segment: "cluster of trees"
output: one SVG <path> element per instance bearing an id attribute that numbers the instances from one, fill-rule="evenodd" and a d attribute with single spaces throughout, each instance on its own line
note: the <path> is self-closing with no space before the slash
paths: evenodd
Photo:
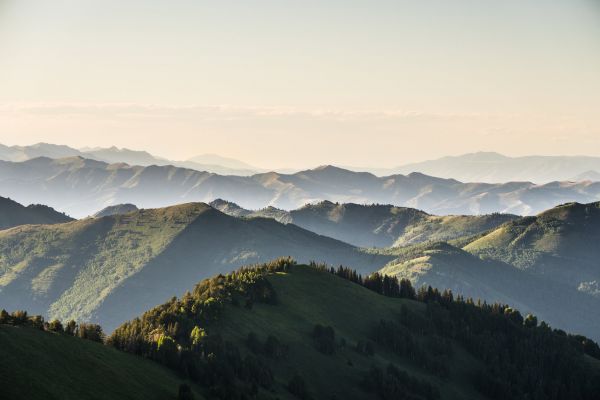
<path id="1" fill-rule="evenodd" d="M 449 362 L 452 352 L 451 344 L 447 343 L 447 347 L 438 345 L 442 340 L 431 332 L 423 329 L 416 330 L 410 329 L 406 326 L 390 321 L 381 321 L 372 328 L 371 337 L 377 344 L 398 355 L 409 360 L 417 366 L 439 377 L 444 378 L 449 377 Z"/>
<path id="2" fill-rule="evenodd" d="M 263 355 L 269 358 L 274 359 L 280 359 L 286 357 L 288 351 L 288 347 L 280 342 L 274 335 L 269 335 L 263 343 L 254 332 L 248 334 L 246 341 L 246 345 L 254 354 L 259 355 Z"/>
<path id="3" fill-rule="evenodd" d="M 49 332 L 59 333 L 77 337 L 102 343 L 104 342 L 105 336 L 100 325 L 88 323 L 83 323 L 77 324 L 73 319 L 64 324 L 60 321 L 55 319 L 48 322 L 40 315 L 28 315 L 27 311 L 19 310 L 9 313 L 3 309 L 0 312 L 0 324 L 16 326 L 25 326 Z"/>
<path id="4" fill-rule="evenodd" d="M 381 274 L 377 272 L 364 277 L 352 269 L 340 266 L 337 269 L 329 266 L 311 261 L 310 266 L 316 269 L 329 272 L 332 274 L 358 284 L 385 296 L 403 298 L 416 299 L 416 292 L 409 279 L 399 279 L 395 277 Z"/>
<path id="5" fill-rule="evenodd" d="M 429 383 L 417 379 L 411 376 L 406 372 L 399 369 L 392 364 L 389 364 L 385 371 L 377 367 L 373 367 L 364 378 L 362 384 L 367 391 L 375 393 L 383 400 L 417 400 L 421 399 L 432 400 L 436 400 L 440 398 L 440 393 L 438 389 Z"/>
<path id="6" fill-rule="evenodd" d="M 329 326 L 323 326 L 318 324 L 313 328 L 312 336 L 316 349 L 320 352 L 327 355 L 331 355 L 335 354 L 336 345 L 335 338 L 335 332 L 333 328 Z"/>
<path id="7" fill-rule="evenodd" d="M 273 383 L 273 374 L 262 357 L 278 358 L 286 356 L 286 348 L 275 336 L 268 336 L 263 344 L 253 333 L 249 335 L 246 342 L 252 353 L 242 357 L 239 349 L 232 343 L 224 341 L 220 335 L 211 333 L 211 325 L 219 319 L 225 304 L 250 308 L 256 303 L 277 304 L 277 295 L 265 275 L 285 271 L 296 263 L 290 258 L 281 258 L 269 263 L 242 268 L 227 275 L 220 275 L 200 282 L 191 293 L 187 293 L 179 299 L 175 298 L 147 312 L 142 316 L 122 325 L 108 338 L 107 343 L 121 350 L 152 359 L 180 372 L 184 376 L 207 387 L 211 396 L 222 399 L 241 399 L 255 396 L 260 388 L 269 389 Z"/>
<path id="8" fill-rule="evenodd" d="M 516 310 L 504 304 L 489 304 L 460 296 L 455 297 L 450 290 L 441 291 L 430 287 L 422 287 L 415 291 L 409 281 L 375 274 L 363 277 L 346 268 L 330 268 L 312 263 L 313 267 L 326 271 L 361 285 L 382 295 L 419 301 L 427 305 L 425 316 L 409 312 L 407 307 L 402 307 L 398 323 L 391 321 L 383 321 L 373 328 L 372 339 L 378 344 L 414 361 L 423 368 L 440 376 L 447 376 L 448 370 L 446 360 L 452 357 L 451 341 L 457 341 L 486 366 L 477 376 L 475 383 L 481 392 L 493 399 L 596 399 L 600 390 L 600 374 L 582 356 L 587 355 L 600 360 L 600 348 L 597 343 L 581 335 L 571 335 L 553 328 L 531 315 L 524 317 Z"/>

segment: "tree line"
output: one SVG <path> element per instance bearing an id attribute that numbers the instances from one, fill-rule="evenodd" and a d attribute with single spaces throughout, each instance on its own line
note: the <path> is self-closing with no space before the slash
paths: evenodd
<path id="1" fill-rule="evenodd" d="M 19 310 L 9 313 L 3 309 L 0 312 L 0 324 L 16 326 L 24 326 L 48 332 L 63 334 L 102 343 L 104 342 L 105 336 L 100 325 L 89 323 L 78 323 L 74 320 L 70 320 L 63 324 L 59 319 L 54 319 L 48 322 L 40 315 L 28 315 L 27 311 Z"/>

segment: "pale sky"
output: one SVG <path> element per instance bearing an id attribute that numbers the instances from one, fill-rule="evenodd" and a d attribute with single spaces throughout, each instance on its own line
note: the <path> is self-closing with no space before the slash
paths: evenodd
<path id="1" fill-rule="evenodd" d="M 381 1 L 326 0 L 219 1 L 183 0 L 0 0 L 0 143 L 24 145 L 42 141 L 76 146 L 117 146 L 144 150 L 177 160 L 204 153 L 216 153 L 266 168 L 307 167 L 325 164 L 386 167 L 443 156 L 483 150 L 515 155 L 538 154 L 583 154 L 600 156 L 600 0 L 443 0 Z"/>

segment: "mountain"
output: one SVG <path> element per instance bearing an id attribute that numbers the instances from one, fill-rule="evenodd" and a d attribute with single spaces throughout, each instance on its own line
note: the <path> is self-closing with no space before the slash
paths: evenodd
<path id="1" fill-rule="evenodd" d="M 328 236 L 361 247 L 378 247 L 401 246 L 428 241 L 445 241 L 464 236 L 470 236 L 489 230 L 518 217 L 513 215 L 497 214 L 478 216 L 434 216 L 416 209 L 386 205 L 364 205 L 349 203 L 343 204 L 326 201 L 306 205 L 295 210 L 287 211 L 271 207 L 255 211 L 246 210 L 234 203 L 219 199 L 210 203 L 214 207 L 227 214 L 240 217 L 252 218 L 256 217 L 271 218 L 286 224 L 291 223 L 324 236 Z"/>
<path id="2" fill-rule="evenodd" d="M 521 398 L 560 399 L 595 399 L 600 388 L 600 347 L 588 339 L 553 330 L 533 316 L 525 317 L 513 308 L 501 305 L 477 305 L 436 290 L 414 292 L 410 285 L 375 276 L 361 281 L 351 270 L 339 269 L 335 273 L 322 266 L 296 265 L 292 260 L 278 260 L 269 264 L 250 267 L 202 281 L 190 292 L 154 308 L 118 328 L 107 342 L 121 350 L 145 356 L 187 375 L 215 397 L 221 399 L 240 398 L 252 392 L 259 398 L 320 399 L 511 399 Z"/>
<path id="3" fill-rule="evenodd" d="M 100 322 L 108 330 L 161 301 L 191 288 L 191 283 L 216 273 L 225 272 L 245 264 L 259 262 L 282 256 L 291 256 L 306 262 L 313 260 L 339 265 L 351 265 L 365 273 L 381 268 L 391 257 L 383 255 L 365 254 L 348 244 L 307 231 L 294 225 L 283 225 L 269 218 L 239 219 L 224 214 L 203 203 L 192 203 L 160 209 L 145 209 L 129 213 L 98 218 L 90 218 L 59 225 L 27 225 L 0 232 L 0 303 L 6 309 L 23 309 L 54 318 Z"/>
<path id="4" fill-rule="evenodd" d="M 0 197 L 0 230 L 22 225 L 31 224 L 54 224 L 72 221 L 73 219 L 62 213 L 58 212 L 51 208 L 40 204 L 33 204 L 26 207 L 10 199 L 6 198 Z"/>
<path id="5" fill-rule="evenodd" d="M 108 206 L 94 214 L 93 217 L 98 218 L 115 215 L 124 214 L 140 210 L 133 204 L 126 203 L 124 204 L 120 204 L 112 206 Z"/>
<path id="6" fill-rule="evenodd" d="M 451 179 L 442 179 L 415 173 L 380 177 L 367 173 L 359 173 L 330 166 L 289 174 L 268 173 L 249 176 L 227 176 L 170 166 L 132 166 L 124 164 L 111 164 L 79 157 L 60 159 L 39 158 L 17 163 L 0 161 L 0 182 L 4 194 L 22 203 L 38 202 L 41 197 L 49 205 L 77 217 L 87 216 L 109 205 L 131 203 L 141 208 L 155 208 L 188 201 L 210 201 L 220 198 L 228 199 L 247 209 L 259 209 L 269 206 L 290 210 L 318 201 L 327 200 L 343 203 L 389 204 L 420 209 L 433 214 L 488 214 L 496 212 L 523 215 L 534 214 L 562 203 L 573 201 L 588 203 L 600 199 L 600 182 L 555 182 L 543 185 L 521 182 L 501 184 L 464 183 Z"/>
<path id="7" fill-rule="evenodd" d="M 76 149 L 68 146 L 43 143 L 39 143 L 28 146 L 7 146 L 0 144 L 0 160 L 18 162 L 30 160 L 35 158 L 44 157 L 55 159 L 73 157 L 78 157 L 105 162 L 109 164 L 127 164 L 133 166 L 150 166 L 154 165 L 165 166 L 173 165 L 178 167 L 210 172 L 225 175 L 235 175 L 248 176 L 261 171 L 259 169 L 233 159 L 222 157 L 212 154 L 203 155 L 184 161 L 177 161 L 155 156 L 145 151 L 133 150 L 114 146 L 107 148 L 88 148 Z"/>
<path id="8" fill-rule="evenodd" d="M 413 172 L 419 172 L 429 175 L 455 179 L 466 182 L 484 182 L 493 183 L 498 182 L 527 181 L 541 183 L 570 180 L 590 170 L 600 170 L 600 157 L 572 156 L 538 156 L 508 157 L 494 152 L 480 152 L 442 158 L 434 160 L 404 165 L 390 170 L 377 170 L 381 174 L 407 174 Z"/>
<path id="9" fill-rule="evenodd" d="M 498 302 L 511 305 L 524 313 L 531 313 L 548 322 L 553 326 L 587 335 L 600 341 L 600 298 L 595 298 L 573 288 L 566 282 L 560 281 L 557 277 L 536 274 L 518 269 L 514 265 L 487 258 L 483 259 L 464 250 L 445 243 L 435 243 L 412 248 L 402 257 L 390 263 L 379 272 L 384 274 L 411 280 L 416 287 L 429 286 L 452 290 L 453 292 L 477 299 L 485 300 L 489 303 Z"/>
<path id="10" fill-rule="evenodd" d="M 598 264 L 600 257 L 600 250 L 596 244 L 600 242 L 600 202 L 588 204 L 570 203 L 559 206 L 532 217 L 517 220 L 502 226 L 465 246 L 465 250 L 481 257 L 490 258 L 510 263 L 521 269 L 529 271 L 534 274 L 543 275 L 554 280 L 567 283 L 575 290 L 582 285 L 600 282 L 600 268 Z"/>
<path id="11" fill-rule="evenodd" d="M 2 399 L 15 399 L 41 400 L 50 399 L 95 399 L 100 400 L 133 399 L 176 399 L 179 385 L 185 381 L 173 372 L 156 363 L 91 341 L 56 333 L 44 332 L 38 329 L 0 325 L 0 359 L 0 385 L 2 389 Z"/>
<path id="12" fill-rule="evenodd" d="M 600 172 L 591 170 L 582 173 L 576 176 L 571 178 L 570 180 L 575 181 L 593 181 L 595 182 L 600 181 Z"/>
<path id="13" fill-rule="evenodd" d="M 597 261 L 600 257 L 600 251 L 595 244 L 600 241 L 600 203 L 585 204 L 569 203 L 546 211 L 534 217 L 527 217 L 508 222 L 489 232 L 456 245 L 463 249 L 446 244 L 424 244 L 396 250 L 397 259 L 382 269 L 382 273 L 410 279 L 416 285 L 431 285 L 441 288 L 449 288 L 458 293 L 491 301 L 505 302 L 527 312 L 535 313 L 555 326 L 577 331 L 600 340 L 600 269 Z"/>
<path id="14" fill-rule="evenodd" d="M 7 146 L 0 144 L 0 159 L 2 160 L 20 162 L 40 157 L 57 158 L 80 156 L 84 155 L 79 150 L 63 145 L 59 145 L 44 143 L 38 143 L 30 146 Z"/>

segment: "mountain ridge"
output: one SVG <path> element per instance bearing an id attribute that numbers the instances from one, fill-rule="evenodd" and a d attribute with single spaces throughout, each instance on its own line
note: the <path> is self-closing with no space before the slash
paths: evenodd
<path id="1" fill-rule="evenodd" d="M 259 209 L 268 206 L 289 210 L 317 201 L 326 200 L 344 203 L 368 203 L 389 204 L 420 209 L 432 214 L 489 214 L 495 212 L 523 215 L 531 215 L 567 201 L 586 203 L 600 200 L 600 182 L 554 182 L 543 185 L 519 182 L 500 184 L 466 183 L 419 174 L 399 175 L 380 177 L 367 173 L 357 173 L 336 167 L 327 167 L 317 170 L 307 170 L 292 174 L 266 173 L 249 176 L 222 175 L 171 166 L 132 166 L 75 158 L 57 159 L 37 158 L 19 163 L 0 161 L 0 180 L 5 194 L 23 203 L 34 202 L 43 196 L 47 204 L 77 217 L 89 215 L 107 206 L 124 203 L 132 203 L 142 208 L 154 208 L 190 201 L 209 202 L 218 198 L 226 198 L 248 209 Z"/>

